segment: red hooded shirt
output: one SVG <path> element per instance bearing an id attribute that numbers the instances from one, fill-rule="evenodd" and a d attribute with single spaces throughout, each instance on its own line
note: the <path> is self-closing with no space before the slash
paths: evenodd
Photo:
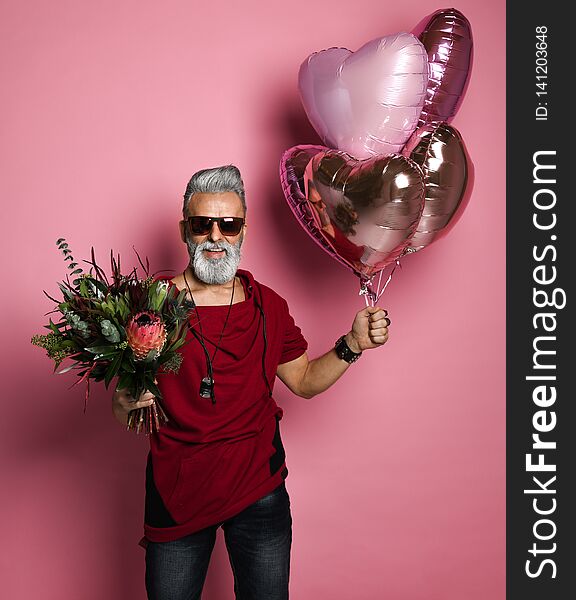
<path id="1" fill-rule="evenodd" d="M 278 423 L 283 413 L 271 395 L 278 365 L 296 359 L 306 351 L 307 343 L 290 314 L 286 301 L 271 289 L 255 281 L 249 271 L 237 270 L 245 291 L 245 300 L 230 306 L 198 306 L 190 317 L 190 326 L 202 337 L 213 364 L 214 401 L 199 394 L 201 380 L 208 375 L 206 355 L 198 339 L 189 330 L 186 343 L 181 350 L 183 361 L 178 374 L 160 374 L 157 382 L 163 396 L 162 404 L 169 420 L 157 433 L 151 435 L 146 482 L 145 541 L 170 541 L 228 519 L 271 491 L 283 481 L 287 474 Z M 220 336 L 229 310 L 229 317 L 220 341 Z"/>

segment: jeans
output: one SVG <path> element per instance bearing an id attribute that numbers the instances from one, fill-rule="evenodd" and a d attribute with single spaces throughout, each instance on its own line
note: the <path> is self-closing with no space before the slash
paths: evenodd
<path id="1" fill-rule="evenodd" d="M 289 497 L 283 482 L 274 491 L 260 499 L 232 518 L 174 541 L 166 542 L 149 542 L 146 551 L 146 588 L 149 600 L 200 600 L 218 527 L 223 528 L 227 550 L 234 577 L 234 591 L 236 600 L 287 600 L 292 536 L 292 523 Z"/>

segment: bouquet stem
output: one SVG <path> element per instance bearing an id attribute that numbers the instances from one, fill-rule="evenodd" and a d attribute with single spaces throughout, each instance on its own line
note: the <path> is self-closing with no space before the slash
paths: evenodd
<path id="1" fill-rule="evenodd" d="M 149 406 L 132 410 L 128 415 L 127 430 L 134 430 L 137 434 L 142 433 L 149 435 L 154 432 L 158 432 L 161 426 L 168 421 L 168 419 L 163 409 L 159 403 L 156 401 Z"/>

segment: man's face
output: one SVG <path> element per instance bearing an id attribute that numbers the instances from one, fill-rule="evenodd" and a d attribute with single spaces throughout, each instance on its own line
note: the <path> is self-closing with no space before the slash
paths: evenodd
<path id="1" fill-rule="evenodd" d="M 243 241 L 245 224 L 237 235 L 225 235 L 221 232 L 217 222 L 211 222 L 209 231 L 205 234 L 193 234 L 188 221 L 180 221 L 181 237 L 187 245 L 190 258 L 190 265 L 198 279 L 209 284 L 223 284 L 233 279 L 238 268 L 240 260 L 240 249 Z M 244 212 L 241 200 L 238 195 L 232 192 L 224 193 L 209 193 L 195 194 L 188 205 L 188 216 L 221 217 L 244 217 Z"/>

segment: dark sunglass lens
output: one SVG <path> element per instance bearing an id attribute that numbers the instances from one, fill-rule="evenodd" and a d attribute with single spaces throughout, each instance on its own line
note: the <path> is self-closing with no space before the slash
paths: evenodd
<path id="1" fill-rule="evenodd" d="M 210 218 L 206 217 L 199 216 L 189 217 L 189 222 L 192 233 L 198 235 L 203 235 L 207 234 L 210 230 L 211 222 Z"/>
<path id="2" fill-rule="evenodd" d="M 237 235 L 240 231 L 242 227 L 242 219 L 238 218 L 222 218 L 219 223 L 220 231 L 225 235 Z"/>

